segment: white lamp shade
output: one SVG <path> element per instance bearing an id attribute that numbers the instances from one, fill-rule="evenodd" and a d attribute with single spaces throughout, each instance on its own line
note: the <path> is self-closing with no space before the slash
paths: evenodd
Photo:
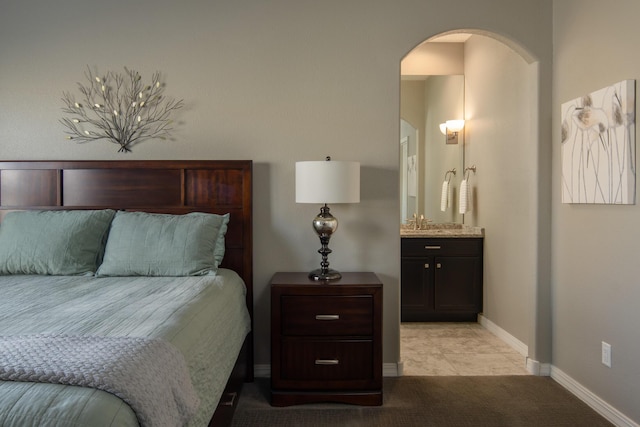
<path id="1" fill-rule="evenodd" d="M 296 203 L 358 203 L 360 199 L 360 162 L 336 161 L 330 161 L 306 161 L 296 162 L 295 172 Z"/>
<path id="2" fill-rule="evenodd" d="M 446 128 L 451 131 L 454 132 L 459 132 L 463 129 L 465 122 L 464 120 L 447 120 L 446 123 Z"/>

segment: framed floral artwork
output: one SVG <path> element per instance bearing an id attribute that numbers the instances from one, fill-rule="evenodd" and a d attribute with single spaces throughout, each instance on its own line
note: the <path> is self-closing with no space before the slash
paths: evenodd
<path id="1" fill-rule="evenodd" d="M 597 204 L 635 204 L 636 180 L 635 139 L 635 80 L 624 80 L 610 86 L 572 100 L 562 104 L 561 142 L 562 170 L 562 203 Z"/>

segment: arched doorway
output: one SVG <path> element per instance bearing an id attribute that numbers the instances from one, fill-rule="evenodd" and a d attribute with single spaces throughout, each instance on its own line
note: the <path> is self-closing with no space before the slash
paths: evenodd
<path id="1" fill-rule="evenodd" d="M 480 324 L 499 337 L 520 354 L 530 373 L 540 373 L 535 361 L 546 358 L 549 337 L 541 329 L 548 327 L 539 312 L 540 298 L 544 298 L 546 282 L 541 276 L 542 266 L 548 262 L 541 250 L 548 243 L 547 224 L 543 214 L 549 202 L 540 198 L 548 197 L 547 193 L 539 191 L 540 176 L 538 123 L 539 79 L 538 66 L 533 57 L 514 42 L 497 35 L 485 32 L 465 30 L 432 37 L 417 47 L 406 57 L 415 60 L 410 54 L 418 50 L 426 70 L 414 72 L 414 76 L 451 73 L 451 56 L 447 56 L 447 43 L 454 45 L 458 55 L 462 54 L 461 67 L 464 78 L 464 142 L 461 148 L 461 167 L 476 165 L 477 173 L 472 177 L 473 209 L 460 220 L 465 224 L 485 228 L 483 313 L 479 318 Z M 424 129 L 425 138 L 419 142 L 419 164 L 425 165 L 425 157 L 429 151 L 429 129 Z M 442 177 L 433 178 L 423 166 L 419 178 L 436 189 L 442 184 Z M 423 213 L 430 203 L 435 203 L 428 190 L 423 190 L 424 198 Z M 430 56 L 425 54 L 430 49 L 418 49 L 429 44 L 437 45 Z"/>

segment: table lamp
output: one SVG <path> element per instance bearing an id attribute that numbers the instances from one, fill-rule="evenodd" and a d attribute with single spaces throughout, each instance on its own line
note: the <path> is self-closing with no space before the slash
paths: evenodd
<path id="1" fill-rule="evenodd" d="M 311 271 L 308 275 L 310 279 L 318 281 L 335 280 L 341 278 L 341 274 L 337 271 L 329 268 L 328 256 L 332 251 L 327 247 L 331 236 L 336 230 L 339 222 L 330 212 L 328 203 L 358 203 L 360 199 L 360 162 L 340 161 L 332 161 L 328 156 L 325 161 L 304 161 L 296 162 L 295 175 L 296 203 L 314 203 L 325 204 L 320 208 L 320 212 L 313 220 L 313 227 L 320 239 L 321 247 L 318 251 L 322 256 L 321 268 Z"/>

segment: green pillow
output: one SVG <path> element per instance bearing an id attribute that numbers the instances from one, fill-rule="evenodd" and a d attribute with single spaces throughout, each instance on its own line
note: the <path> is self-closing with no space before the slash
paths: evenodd
<path id="1" fill-rule="evenodd" d="M 218 215 L 222 220 L 222 224 L 219 229 L 218 237 L 215 242 L 214 255 L 216 263 L 216 268 L 221 264 L 225 254 L 225 236 L 227 231 L 229 219 L 229 214 L 222 215 Z"/>
<path id="2" fill-rule="evenodd" d="M 58 211 L 16 211 L 7 213 L 0 227 L 0 275 L 16 274 L 67 275 L 93 274 L 96 270 L 99 258 L 104 247 L 105 238 L 115 211 L 111 210 L 62 210 Z"/>
<path id="3" fill-rule="evenodd" d="M 140 212 L 130 212 L 118 211 L 113 219 L 106 246 L 103 261 L 97 272 L 97 276 L 185 276 L 215 274 L 225 251 L 215 250 L 221 241 L 223 246 L 229 215 L 220 215 L 201 213 L 191 213 L 183 215 L 155 214 Z"/>

